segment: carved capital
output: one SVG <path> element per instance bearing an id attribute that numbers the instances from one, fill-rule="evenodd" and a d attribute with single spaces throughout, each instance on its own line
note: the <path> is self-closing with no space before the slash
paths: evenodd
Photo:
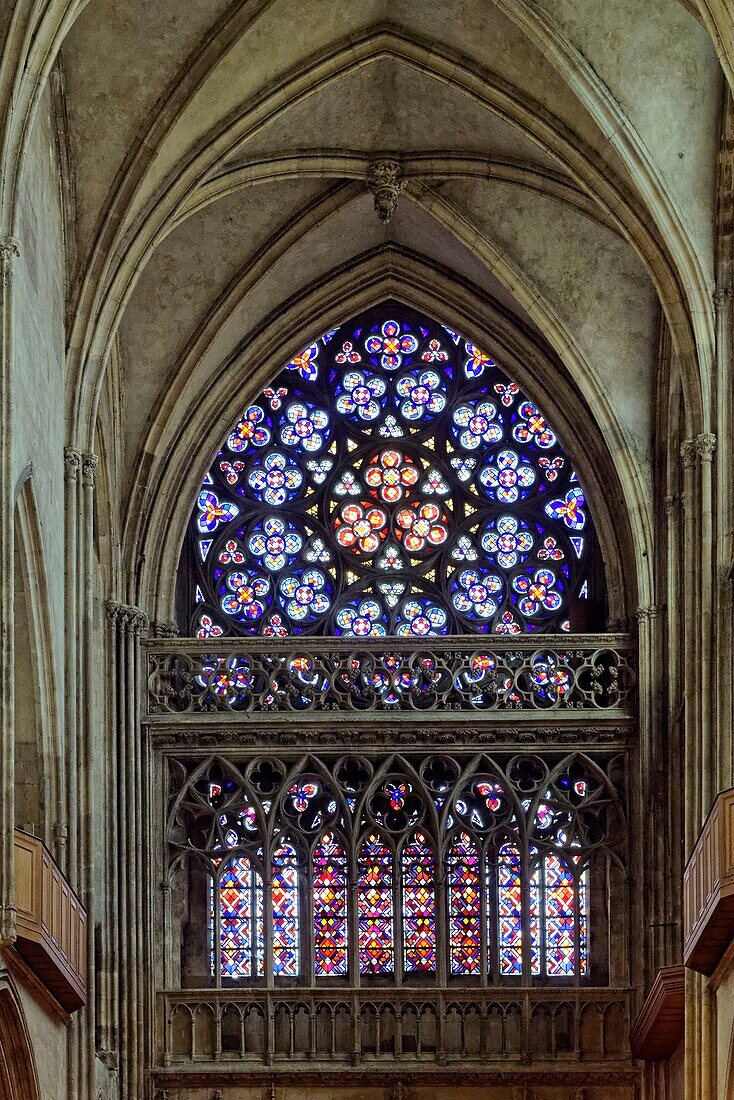
<path id="1" fill-rule="evenodd" d="M 694 440 L 685 440 L 681 445 L 681 458 L 684 469 L 690 469 L 695 466 L 696 452 L 696 444 Z"/>
<path id="2" fill-rule="evenodd" d="M 113 600 L 107 600 L 105 605 L 107 618 L 113 623 L 120 626 L 125 630 L 130 629 L 134 634 L 139 634 L 148 628 L 149 622 L 147 615 L 138 608 L 120 603 Z"/>
<path id="3" fill-rule="evenodd" d="M 406 181 L 401 178 L 401 167 L 398 161 L 386 159 L 372 162 L 369 167 L 367 179 L 367 185 L 374 197 L 374 206 L 379 219 L 385 224 L 389 223 L 396 209 L 400 195 L 406 186 Z"/>
<path id="4" fill-rule="evenodd" d="M 73 481 L 77 479 L 82 463 L 82 452 L 71 446 L 64 447 L 64 461 L 66 469 L 66 475 L 68 480 Z"/>
<path id="5" fill-rule="evenodd" d="M 714 305 L 716 309 L 720 309 L 728 303 L 734 300 L 734 287 L 720 287 L 714 291 L 712 296 Z"/>
<path id="6" fill-rule="evenodd" d="M 9 264 L 15 259 L 20 257 L 19 241 L 15 237 L 8 235 L 0 236 L 0 262 L 4 265 Z"/>
<path id="7" fill-rule="evenodd" d="M 19 243 L 16 238 L 9 236 L 0 236 L 0 275 L 5 286 L 10 287 L 12 276 L 13 261 L 20 257 Z"/>
<path id="8" fill-rule="evenodd" d="M 153 637 L 158 638 L 176 638 L 180 636 L 180 629 L 177 623 L 172 622 L 154 621 L 151 625 Z"/>
<path id="9" fill-rule="evenodd" d="M 642 606 L 638 607 L 635 613 L 635 617 L 639 623 L 648 622 L 659 615 L 659 607 L 652 605 L 649 606 Z"/>
<path id="10" fill-rule="evenodd" d="M 703 433 L 696 436 L 695 443 L 696 452 L 700 458 L 701 462 L 711 462 L 716 448 L 716 436 L 712 433 Z"/>
<path id="11" fill-rule="evenodd" d="M 669 495 L 664 497 L 664 504 L 666 515 L 670 516 L 673 512 L 675 505 L 680 499 L 674 495 Z"/>
<path id="12" fill-rule="evenodd" d="M 91 453 L 81 455 L 82 461 L 83 482 L 87 485 L 93 485 L 95 472 L 99 464 L 99 457 Z"/>

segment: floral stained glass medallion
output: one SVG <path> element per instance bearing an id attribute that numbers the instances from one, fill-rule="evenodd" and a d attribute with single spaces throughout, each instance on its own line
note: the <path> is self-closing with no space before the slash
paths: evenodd
<path id="1" fill-rule="evenodd" d="M 492 356 L 438 323 L 392 302 L 340 326 L 296 355 L 265 390 L 242 411 L 233 410 L 233 424 L 197 498 L 189 529 L 187 566 L 180 571 L 192 634 L 203 638 L 257 634 L 274 637 L 303 634 L 408 638 L 477 632 L 502 634 L 599 628 L 603 618 L 603 573 L 588 503 L 571 460 L 542 411 Z"/>

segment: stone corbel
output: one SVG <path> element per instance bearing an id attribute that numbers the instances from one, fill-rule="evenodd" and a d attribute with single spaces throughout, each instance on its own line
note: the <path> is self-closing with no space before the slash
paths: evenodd
<path id="1" fill-rule="evenodd" d="M 385 159 L 372 162 L 369 166 L 367 180 L 367 186 L 374 196 L 374 208 L 379 218 L 383 223 L 388 224 L 396 210 L 399 198 L 406 185 L 406 181 L 401 178 L 401 164 L 395 160 Z"/>

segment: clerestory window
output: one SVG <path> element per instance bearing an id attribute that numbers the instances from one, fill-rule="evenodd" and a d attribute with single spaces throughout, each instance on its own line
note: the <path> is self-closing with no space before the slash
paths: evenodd
<path id="1" fill-rule="evenodd" d="M 173 812 L 175 846 L 188 857 L 194 850 L 208 863 L 211 978 L 216 984 L 437 984 L 517 981 L 585 981 L 604 973 L 605 911 L 592 912 L 591 895 L 602 901 L 607 895 L 611 863 L 620 864 L 622 834 L 617 785 L 584 757 L 574 756 L 549 762 L 530 754 L 505 760 L 432 755 L 421 760 L 395 756 L 377 764 L 365 756 L 302 760 L 258 759 L 245 766 L 217 759 L 195 766 Z"/>

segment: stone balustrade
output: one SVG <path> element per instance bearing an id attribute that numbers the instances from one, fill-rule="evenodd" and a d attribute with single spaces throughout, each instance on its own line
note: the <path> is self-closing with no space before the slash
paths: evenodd
<path id="1" fill-rule="evenodd" d="M 147 716 L 151 725 L 192 717 L 199 721 L 225 712 L 277 721 L 284 713 L 297 713 L 305 720 L 321 721 L 328 712 L 369 713 L 380 712 L 412 719 L 430 713 L 431 721 L 455 721 L 455 712 L 535 717 L 544 712 L 577 720 L 630 720 L 635 713 L 635 651 L 630 635 L 494 636 L 415 640 L 395 639 L 229 639 L 225 640 L 153 639 L 142 642 L 147 670 Z"/>
<path id="2" fill-rule="evenodd" d="M 297 1061 L 327 1063 L 332 1067 L 384 1061 L 430 1065 L 507 1063 L 567 1059 L 629 1064 L 630 995 L 628 990 L 592 988 L 543 989 L 517 987 L 453 991 L 422 988 L 347 990 L 243 989 L 187 990 L 159 993 L 162 1064 L 173 1069 L 193 1064 L 200 1069 L 229 1062 L 268 1066 Z"/>

